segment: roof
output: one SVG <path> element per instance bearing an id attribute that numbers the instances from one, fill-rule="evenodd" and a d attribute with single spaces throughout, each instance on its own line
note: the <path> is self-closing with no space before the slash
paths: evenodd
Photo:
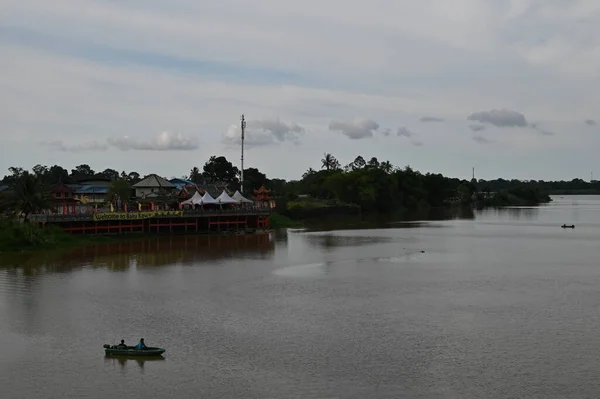
<path id="1" fill-rule="evenodd" d="M 209 193 L 211 197 L 215 198 L 219 196 L 225 188 L 217 186 L 218 185 L 210 185 L 206 184 L 208 185 L 204 185 L 198 186 L 203 195 L 206 191 L 207 192 Z"/>
<path id="2" fill-rule="evenodd" d="M 164 178 L 159 176 L 155 174 L 151 174 L 139 182 L 133 185 L 134 188 L 168 188 L 172 189 L 177 187 L 176 186 Z"/>
<path id="3" fill-rule="evenodd" d="M 195 193 L 199 191 L 200 189 L 194 185 L 195 186 L 184 186 L 181 188 L 177 194 L 179 196 L 193 196 L 194 194 Z"/>
<path id="4" fill-rule="evenodd" d="M 96 177 L 91 177 L 78 180 L 77 181 L 78 184 L 83 185 L 87 185 L 108 186 L 112 185 L 112 180 L 109 180 L 111 179 L 100 176 L 94 176 Z"/>
<path id="5" fill-rule="evenodd" d="M 75 191 L 76 190 L 62 183 L 58 183 L 52 187 L 50 191 L 53 193 L 71 193 Z"/>
<path id="6" fill-rule="evenodd" d="M 78 194 L 105 194 L 109 191 L 109 187 L 105 186 L 89 185 L 84 185 L 79 188 L 76 192 Z"/>
<path id="7" fill-rule="evenodd" d="M 169 182 L 176 186 L 179 190 L 187 186 L 194 186 L 195 188 L 196 184 L 195 183 L 189 180 L 184 179 L 180 178 L 172 178 L 174 179 L 170 179 Z"/>

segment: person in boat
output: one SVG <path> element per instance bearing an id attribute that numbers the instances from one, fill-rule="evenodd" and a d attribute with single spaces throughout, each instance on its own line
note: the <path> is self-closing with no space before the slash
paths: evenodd
<path id="1" fill-rule="evenodd" d="M 136 349 L 138 350 L 142 350 L 147 349 L 147 346 L 145 345 L 144 338 L 141 338 L 138 344 L 136 345 Z"/>
<path id="2" fill-rule="evenodd" d="M 117 348 L 120 349 L 128 349 L 128 348 L 123 339 L 122 339 L 119 345 L 117 345 Z"/>

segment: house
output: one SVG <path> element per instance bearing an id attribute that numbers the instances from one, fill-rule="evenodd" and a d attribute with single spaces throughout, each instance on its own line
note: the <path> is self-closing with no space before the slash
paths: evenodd
<path id="1" fill-rule="evenodd" d="M 177 187 L 166 179 L 155 174 L 151 174 L 139 182 L 133 185 L 133 187 L 135 190 L 135 196 L 142 199 L 147 198 L 155 198 L 164 195 L 169 195 L 175 191 Z"/>
<path id="2" fill-rule="evenodd" d="M 180 178 L 174 178 L 169 180 L 170 183 L 174 185 L 178 189 L 176 190 L 181 190 L 185 187 L 196 187 L 196 184 L 192 181 Z"/>
<path id="3" fill-rule="evenodd" d="M 109 186 L 85 185 L 81 185 L 75 192 L 75 199 L 79 200 L 82 203 L 93 203 L 97 204 L 106 202 L 106 197 L 110 188 Z"/>
<path id="4" fill-rule="evenodd" d="M 60 182 L 51 187 L 50 191 L 50 195 L 54 203 L 55 202 L 70 202 L 75 201 L 76 193 L 77 189 L 69 186 L 61 182 Z"/>
<path id="5" fill-rule="evenodd" d="M 109 179 L 101 176 L 95 176 L 88 178 L 79 180 L 74 184 L 67 184 L 59 183 L 53 187 L 54 193 L 51 189 L 52 198 L 56 200 L 61 200 L 60 194 L 64 196 L 61 198 L 68 198 L 72 190 L 74 199 L 82 203 L 92 203 L 96 204 L 106 202 L 106 196 L 113 182 Z"/>

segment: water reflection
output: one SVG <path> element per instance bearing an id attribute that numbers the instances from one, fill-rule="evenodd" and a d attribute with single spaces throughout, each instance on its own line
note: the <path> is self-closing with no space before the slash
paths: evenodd
<path id="1" fill-rule="evenodd" d="M 248 235 L 207 235 L 185 236 L 159 236 L 148 238 L 97 244 L 58 251 L 19 253 L 14 254 L 8 253 L 0 254 L 0 267 L 20 267 L 12 273 L 28 276 L 34 276 L 41 273 L 64 273 L 69 272 L 76 267 L 106 268 L 112 271 L 124 271 L 134 264 L 138 267 L 157 267 L 175 264 L 191 264 L 221 259 L 245 257 L 250 258 L 267 259 L 274 255 L 275 241 L 272 233 Z"/>
<path id="2" fill-rule="evenodd" d="M 487 218 L 504 219 L 507 217 L 511 220 L 533 220 L 539 218 L 540 208 L 538 207 L 508 207 L 504 208 L 488 208 L 477 211 L 478 216 Z"/>
<path id="3" fill-rule="evenodd" d="M 145 362 L 150 362 L 165 361 L 166 359 L 161 356 L 146 356 L 142 358 L 140 357 L 129 357 L 117 356 L 105 355 L 105 364 L 110 364 L 114 365 L 118 364 L 123 370 L 128 364 L 136 364 L 140 369 L 143 374 Z"/>
<path id="4" fill-rule="evenodd" d="M 402 211 L 391 214 L 352 216 L 338 216 L 316 220 L 310 220 L 306 222 L 307 229 L 311 231 L 343 230 L 366 229 L 380 229 L 406 227 L 422 227 L 422 225 L 414 222 L 425 221 L 466 220 L 471 220 L 475 219 L 475 211 L 469 207 L 453 207 L 451 208 L 434 208 L 418 211 Z"/>
<path id="5" fill-rule="evenodd" d="M 308 234 L 304 237 L 307 243 L 323 248 L 348 247 L 352 247 L 372 245 L 380 243 L 392 242 L 394 240 L 390 237 L 378 236 L 348 236 L 329 234 Z"/>

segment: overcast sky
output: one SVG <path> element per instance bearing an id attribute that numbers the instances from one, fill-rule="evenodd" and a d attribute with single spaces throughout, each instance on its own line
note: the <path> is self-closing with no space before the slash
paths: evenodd
<path id="1" fill-rule="evenodd" d="M 4 0 L 0 2 L 0 177 L 12 165 L 59 164 L 69 168 L 85 162 L 98 171 L 108 168 L 173 177 L 187 174 L 193 166 L 201 167 L 210 155 L 224 155 L 239 167 L 240 114 L 247 115 L 246 167 L 256 167 L 271 177 L 298 179 L 308 167 L 319 168 L 324 152 L 330 152 L 345 165 L 360 155 L 451 176 L 470 178 L 473 165 L 479 178 L 563 179 L 588 178 L 593 170 L 600 176 L 600 66 L 600 2 L 596 0 L 305 0 L 300 2 L 284 0 Z"/>

